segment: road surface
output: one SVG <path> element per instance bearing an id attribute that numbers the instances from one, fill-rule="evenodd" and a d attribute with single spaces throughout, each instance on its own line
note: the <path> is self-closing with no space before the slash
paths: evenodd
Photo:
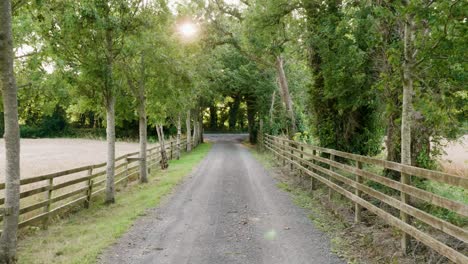
<path id="1" fill-rule="evenodd" d="M 131 230 L 101 256 L 101 263 L 113 263 L 210 264 L 261 264 L 310 264 L 345 263 L 331 252 L 329 240 L 311 224 L 306 212 L 293 204 L 288 194 L 278 189 L 274 179 L 240 142 L 243 137 L 238 135 L 206 136 L 215 142 L 210 152 L 188 179 L 165 201 L 161 207 L 149 210 L 147 214 L 137 221 Z"/>

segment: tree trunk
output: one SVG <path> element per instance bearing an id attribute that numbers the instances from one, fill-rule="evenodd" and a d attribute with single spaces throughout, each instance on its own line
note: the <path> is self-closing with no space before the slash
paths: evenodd
<path id="1" fill-rule="evenodd" d="M 142 52 L 140 60 L 140 81 L 138 89 L 138 102 L 139 124 L 139 132 L 140 154 L 140 183 L 147 183 L 148 181 L 147 174 L 148 176 L 147 161 L 147 122 L 146 109 L 145 86 L 145 71 L 144 56 Z"/>
<path id="2" fill-rule="evenodd" d="M 114 89 L 113 78 L 113 42 L 112 29 L 108 28 L 106 31 L 106 59 L 105 88 L 104 92 L 106 103 L 106 111 L 107 125 L 106 129 L 107 145 L 107 160 L 106 171 L 107 175 L 106 180 L 106 199 L 105 201 L 107 204 L 115 202 L 115 188 L 114 184 L 115 170 L 115 101 L 116 101 Z M 111 12 L 108 9 L 107 12 Z"/>
<path id="3" fill-rule="evenodd" d="M 215 131 L 218 129 L 218 123 L 217 112 L 217 108 L 215 104 L 212 104 L 209 109 L 210 109 L 210 130 Z"/>
<path id="4" fill-rule="evenodd" d="M 388 115 L 387 122 L 387 129 L 385 142 L 387 153 L 386 160 L 396 162 L 401 162 L 401 126 L 399 129 L 396 118 L 400 116 L 399 110 L 398 113 L 392 113 Z M 396 171 L 388 169 L 385 169 L 384 173 L 388 177 L 395 180 L 400 180 L 400 173 Z"/>
<path id="5" fill-rule="evenodd" d="M 264 127 L 264 122 L 262 118 L 260 118 L 259 123 L 259 129 L 257 137 L 258 147 L 259 145 L 258 149 L 261 151 L 264 151 L 265 148 L 264 143 L 264 130 L 263 125 Z"/>
<path id="6" fill-rule="evenodd" d="M 414 56 L 413 44 L 414 36 L 414 24 L 412 14 L 407 14 L 405 19 L 404 32 L 404 52 L 403 75 L 403 99 L 401 123 L 401 163 L 407 165 L 411 165 L 411 137 L 412 115 L 413 78 Z M 403 250 L 406 252 L 409 242 L 409 235 L 404 234 L 401 242 Z M 410 176 L 403 173 L 401 175 L 401 182 L 405 184 L 410 184 Z M 402 192 L 401 197 L 402 202 L 407 203 L 409 202 L 409 196 Z M 402 221 L 409 222 L 409 218 L 407 214 L 400 212 Z M 406 1 L 406 5 L 408 5 L 408 1 Z"/>
<path id="7" fill-rule="evenodd" d="M 163 130 L 163 126 L 161 125 L 156 125 L 156 129 L 158 137 L 160 148 L 161 159 L 160 164 L 162 170 L 164 170 L 168 168 L 168 160 L 166 151 L 165 146 L 165 142 Z"/>
<path id="8" fill-rule="evenodd" d="M 107 124 L 106 130 L 107 146 L 107 150 L 106 181 L 106 198 L 105 203 L 115 203 L 115 188 L 114 184 L 115 170 L 115 97 L 111 94 L 107 100 L 106 112 Z"/>
<path id="9" fill-rule="evenodd" d="M 196 114 L 194 114 L 193 127 L 193 145 L 195 148 L 198 144 L 198 118 Z"/>
<path id="10" fill-rule="evenodd" d="M 187 152 L 190 152 L 192 148 L 191 130 L 191 121 L 190 110 L 187 111 L 186 122 L 186 127 L 187 147 Z"/>
<path id="11" fill-rule="evenodd" d="M 178 116 L 177 125 L 177 130 L 176 147 L 176 159 L 179 160 L 181 155 L 181 116 L 179 112 Z"/>
<path id="12" fill-rule="evenodd" d="M 251 144 L 255 144 L 256 142 L 255 120 L 255 109 L 254 100 L 255 100 L 252 96 L 248 96 L 246 99 L 247 107 L 247 113 L 248 127 L 249 137 L 249 141 Z"/>
<path id="13" fill-rule="evenodd" d="M 4 116 L 4 133 L 6 166 L 5 167 L 5 194 L 3 224 L 3 231 L 0 238 L 0 262 L 5 263 L 14 263 L 16 259 L 17 235 L 19 215 L 20 173 L 20 139 L 18 117 L 17 87 L 14 75 L 13 64 L 14 57 L 13 50 L 13 41 L 11 19 L 11 2 L 8 0 L 0 2 L 0 85 L 2 89 Z"/>
<path id="14" fill-rule="evenodd" d="M 273 125 L 274 117 L 274 109 L 276 94 L 276 90 L 274 90 L 272 96 L 270 109 L 269 114 L 270 112 L 270 117 L 269 121 L 270 129 Z"/>
<path id="15" fill-rule="evenodd" d="M 289 123 L 290 128 L 289 135 L 292 138 L 296 131 L 296 124 L 293 106 L 292 100 L 290 94 L 288 85 L 287 78 L 284 71 L 284 61 L 282 57 L 281 56 L 277 56 L 276 63 L 277 72 L 279 80 L 279 85 L 281 89 L 282 95 L 283 100 L 286 107 L 287 112 L 289 120 L 290 125 Z"/>
<path id="16" fill-rule="evenodd" d="M 139 132 L 140 154 L 140 183 L 148 183 L 147 173 L 148 175 L 147 164 L 147 122 L 145 102 L 144 85 L 143 83 L 140 83 L 138 93 L 138 97 L 139 103 L 138 101 L 139 123 Z"/>
<path id="17" fill-rule="evenodd" d="M 203 132 L 203 114 L 201 110 L 201 107 L 199 111 L 198 110 L 199 122 L 199 142 L 200 144 L 204 143 Z"/>
<path id="18" fill-rule="evenodd" d="M 233 130 L 236 128 L 236 124 L 238 119 L 238 114 L 240 106 L 241 100 L 241 96 L 239 95 L 235 95 L 237 96 L 232 96 L 234 100 L 234 101 L 231 105 L 229 112 L 229 129 Z"/>

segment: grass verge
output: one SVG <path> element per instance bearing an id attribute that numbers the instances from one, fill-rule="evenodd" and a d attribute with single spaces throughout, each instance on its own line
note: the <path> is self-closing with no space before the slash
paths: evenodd
<path id="1" fill-rule="evenodd" d="M 206 155 L 211 148 L 211 144 L 201 144 L 189 154 L 184 154 L 180 160 L 171 160 L 168 170 L 162 171 L 158 170 L 152 173 L 148 184 L 134 184 L 121 189 L 116 196 L 116 203 L 109 206 L 103 205 L 103 197 L 96 197 L 89 209 L 84 209 L 55 222 L 46 230 L 30 230 L 21 236 L 19 240 L 18 251 L 19 263 L 96 263 L 97 258 L 101 251 L 113 243 L 127 231 L 138 217 L 145 214 L 146 209 L 157 206 L 163 197 L 170 193 L 176 185 L 180 183 Z"/>

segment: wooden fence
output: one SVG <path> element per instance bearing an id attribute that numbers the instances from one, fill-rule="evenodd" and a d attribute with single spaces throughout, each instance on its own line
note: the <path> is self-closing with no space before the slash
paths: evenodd
<path id="1" fill-rule="evenodd" d="M 46 227 L 50 217 L 67 209 L 71 209 L 80 205 L 88 208 L 94 196 L 105 191 L 106 173 L 106 163 L 100 163 L 34 177 L 21 179 L 20 184 L 20 219 L 19 228 L 39 223 Z M 115 185 L 122 184 L 126 185 L 130 181 L 139 178 L 139 152 L 135 152 L 126 154 L 115 159 Z M 147 166 L 149 171 L 158 166 L 161 159 L 160 146 L 147 149 Z M 177 144 L 175 140 L 171 140 L 166 143 L 165 147 L 167 152 L 168 159 L 174 159 L 177 148 Z M 186 150 L 187 143 L 187 139 L 181 139 L 180 146 L 181 153 Z M 4 193 L 5 184 L 0 182 L 0 191 Z M 4 205 L 4 197 L 0 197 L 0 206 Z"/>
<path id="2" fill-rule="evenodd" d="M 319 147 L 265 134 L 264 141 L 265 147 L 273 153 L 283 165 L 289 165 L 291 170 L 297 170 L 301 173 L 311 177 L 311 190 L 318 181 L 328 187 L 330 197 L 333 191 L 351 200 L 354 204 L 355 222 L 360 222 L 362 209 L 365 208 L 370 212 L 378 216 L 391 225 L 419 241 L 456 263 L 463 264 L 468 263 L 468 258 L 462 251 L 448 245 L 432 235 L 433 232 L 428 232 L 429 228 L 421 228 L 421 224 L 443 233 L 457 240 L 467 252 L 468 234 L 467 229 L 448 222 L 421 209 L 412 202 L 408 202 L 405 196 L 409 196 L 418 201 L 445 209 L 464 218 L 468 217 L 468 204 L 446 198 L 418 187 L 410 183 L 406 184 L 364 169 L 363 164 L 377 167 L 383 171 L 385 169 L 394 171 L 414 177 L 425 179 L 460 188 L 465 192 L 468 188 L 468 177 L 455 176 L 441 172 L 429 170 L 359 155 Z M 398 192 L 400 196 L 391 195 L 380 188 L 373 188 L 370 182 L 377 183 Z M 375 200 L 387 206 L 376 206 Z M 395 212 L 400 213 L 399 218 Z M 408 216 L 412 217 L 411 221 Z"/>

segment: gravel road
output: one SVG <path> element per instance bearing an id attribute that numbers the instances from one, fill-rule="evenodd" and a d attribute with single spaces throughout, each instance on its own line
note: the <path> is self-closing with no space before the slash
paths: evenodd
<path id="1" fill-rule="evenodd" d="M 278 189 L 273 178 L 240 142 L 240 135 L 208 136 L 207 139 L 215 142 L 211 151 L 192 174 L 160 207 L 149 210 L 146 215 L 136 221 L 135 225 L 114 245 L 104 252 L 100 259 L 101 263 L 118 263 L 227 264 L 236 263 L 255 264 L 259 263 L 272 264 L 310 264 L 345 263 L 330 251 L 330 242 L 326 236 L 316 229 L 307 217 L 306 212 L 293 204 L 288 194 Z"/>

